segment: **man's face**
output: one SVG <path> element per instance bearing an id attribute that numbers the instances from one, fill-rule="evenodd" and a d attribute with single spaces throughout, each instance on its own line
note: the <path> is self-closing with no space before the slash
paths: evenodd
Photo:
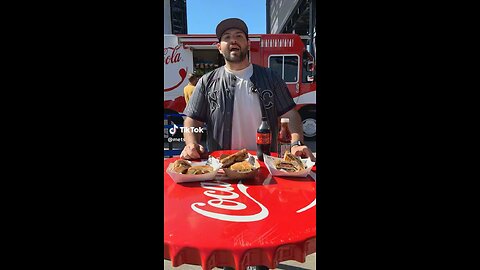
<path id="1" fill-rule="evenodd" d="M 221 38 L 220 43 L 217 44 L 217 48 L 224 57 L 226 61 L 236 63 L 242 62 L 246 58 L 249 48 L 249 43 L 244 32 L 236 28 L 232 28 L 224 32 Z"/>

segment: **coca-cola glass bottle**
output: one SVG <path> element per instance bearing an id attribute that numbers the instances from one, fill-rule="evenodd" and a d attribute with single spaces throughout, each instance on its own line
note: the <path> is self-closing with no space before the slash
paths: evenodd
<path id="1" fill-rule="evenodd" d="M 257 131 L 256 141 L 257 145 L 257 151 L 256 153 L 259 160 L 263 161 L 263 154 L 265 154 L 270 155 L 271 135 L 270 127 L 269 126 L 266 117 L 262 117 L 262 122 Z"/>

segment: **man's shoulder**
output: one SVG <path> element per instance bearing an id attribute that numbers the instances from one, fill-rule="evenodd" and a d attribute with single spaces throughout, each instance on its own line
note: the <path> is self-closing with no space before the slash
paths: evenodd
<path id="1" fill-rule="evenodd" d="M 254 68 L 254 74 L 257 74 L 254 76 L 259 76 L 263 77 L 268 78 L 268 81 L 275 82 L 282 80 L 282 78 L 272 69 L 268 67 L 258 66 L 260 65 L 253 64 Z"/>
<path id="2" fill-rule="evenodd" d="M 203 75 L 200 80 L 204 83 L 208 85 L 214 81 L 220 78 L 221 75 L 223 74 L 224 66 L 221 66 Z"/>
<path id="3" fill-rule="evenodd" d="M 224 67 L 222 66 L 219 67 L 209 72 L 204 74 L 202 77 L 209 78 L 217 74 L 222 70 L 223 70 Z"/>
<path id="4" fill-rule="evenodd" d="M 270 75 L 274 75 L 275 73 L 272 69 L 268 67 L 264 67 L 256 64 L 252 64 L 254 72 L 262 72 L 266 73 Z"/>

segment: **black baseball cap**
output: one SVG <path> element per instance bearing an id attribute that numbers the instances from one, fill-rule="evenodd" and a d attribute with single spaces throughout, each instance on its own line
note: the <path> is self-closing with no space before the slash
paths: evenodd
<path id="1" fill-rule="evenodd" d="M 216 30 L 216 35 L 219 40 L 220 40 L 223 33 L 227 30 L 231 28 L 236 28 L 242 30 L 248 38 L 248 28 L 244 21 L 240 19 L 236 18 L 229 18 L 222 21 L 217 25 Z"/>

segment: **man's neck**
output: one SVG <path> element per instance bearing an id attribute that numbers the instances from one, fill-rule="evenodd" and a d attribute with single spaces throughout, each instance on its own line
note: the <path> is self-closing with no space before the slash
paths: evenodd
<path id="1" fill-rule="evenodd" d="M 236 71 L 245 69 L 246 68 L 250 65 L 250 63 L 246 58 L 245 60 L 239 63 L 234 63 L 226 61 L 225 60 L 225 65 L 227 69 Z"/>

